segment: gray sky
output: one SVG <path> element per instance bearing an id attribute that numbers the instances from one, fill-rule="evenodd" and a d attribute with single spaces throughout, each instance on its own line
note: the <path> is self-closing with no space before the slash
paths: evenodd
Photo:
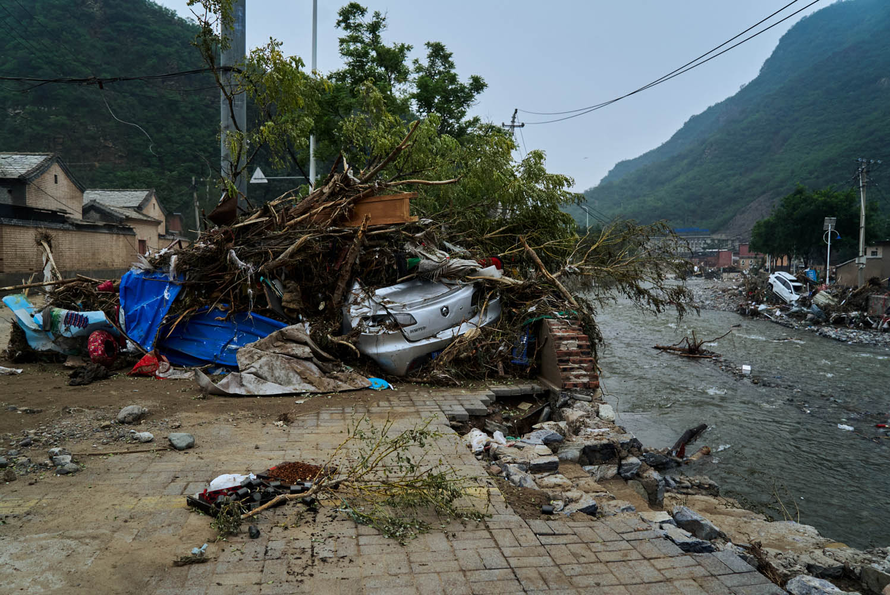
<path id="1" fill-rule="evenodd" d="M 639 87 L 671 71 L 730 38 L 791 1 L 787 0 L 555 0 L 550 2 L 475 0 L 426 1 L 420 0 L 366 0 L 359 3 L 388 15 L 387 41 L 413 44 L 415 58 L 424 56 L 424 41 L 442 41 L 453 53 L 458 72 L 464 79 L 471 74 L 481 75 L 488 84 L 473 113 L 495 123 L 509 122 L 514 108 L 544 112 L 569 110 L 605 101 Z M 517 137 L 520 146 L 546 151 L 549 171 L 573 176 L 577 192 L 595 185 L 619 161 L 637 156 L 663 143 L 691 116 L 737 92 L 740 86 L 752 80 L 781 37 L 797 20 L 834 1 L 825 0 L 749 42 L 699 68 L 652 89 L 601 110 L 568 121 L 545 125 L 527 125 Z M 271 36 L 283 42 L 283 51 L 311 62 L 311 0 L 247 0 L 247 47 L 262 45 Z M 320 0 L 318 14 L 318 69 L 325 73 L 340 67 L 335 13 L 347 0 Z M 190 16 L 186 0 L 154 0 L 184 16 Z M 550 119 L 521 113 L 521 122 Z M 810 0 L 801 0 L 782 15 L 809 4 Z"/>

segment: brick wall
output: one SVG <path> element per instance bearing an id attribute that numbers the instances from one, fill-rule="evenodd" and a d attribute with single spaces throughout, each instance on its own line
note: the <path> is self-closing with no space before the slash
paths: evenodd
<path id="1" fill-rule="evenodd" d="M 585 334 L 577 321 L 562 319 L 545 319 L 542 324 L 540 341 L 544 342 L 541 355 L 541 377 L 560 388 L 571 389 L 599 389 L 599 381 L 592 353 L 589 337 Z"/>
<path id="2" fill-rule="evenodd" d="M 82 219 L 83 193 L 70 179 L 56 162 L 37 179 L 27 185 L 26 196 L 27 205 L 32 207 L 66 211 L 76 219 Z"/>
<path id="3" fill-rule="evenodd" d="M 147 247 L 153 250 L 157 250 L 160 248 L 159 243 L 159 225 L 152 222 L 134 219 L 127 219 L 126 224 L 134 229 L 137 239 L 146 241 Z"/>
<path id="4" fill-rule="evenodd" d="M 142 211 L 142 213 L 162 222 L 157 227 L 157 233 L 162 235 L 166 233 L 166 218 L 159 204 L 157 197 L 153 193 L 151 200 Z"/>
<path id="5" fill-rule="evenodd" d="M 113 271 L 124 272 L 136 258 L 136 235 L 121 233 L 112 233 L 72 229 L 46 229 L 53 237 L 52 242 L 53 256 L 57 266 L 63 274 L 88 271 Z M 34 239 L 39 227 L 30 225 L 0 224 L 0 274 L 12 274 L 19 280 L 23 275 L 42 270 L 42 251 L 38 249 Z"/>

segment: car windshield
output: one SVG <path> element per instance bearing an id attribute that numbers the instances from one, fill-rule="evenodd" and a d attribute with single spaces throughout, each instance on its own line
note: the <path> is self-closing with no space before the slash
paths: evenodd
<path id="1" fill-rule="evenodd" d="M 803 285 L 799 283 L 791 283 L 792 290 L 796 293 L 802 293 L 803 291 Z"/>

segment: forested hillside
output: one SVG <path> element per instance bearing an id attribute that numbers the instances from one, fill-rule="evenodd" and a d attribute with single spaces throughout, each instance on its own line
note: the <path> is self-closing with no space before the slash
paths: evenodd
<path id="1" fill-rule="evenodd" d="M 218 165 L 217 124 L 219 120 L 219 93 L 210 74 L 203 74 L 98 85 L 44 84 L 9 82 L 0 83 L 0 105 L 4 119 L 0 131 L 0 151 L 58 152 L 85 186 L 113 188 L 154 187 L 167 209 L 189 213 L 191 176 L 207 177 L 211 172 L 207 164 Z M 145 0 L 0 0 L 0 56 L 0 75 L 44 78 L 134 76 L 179 72 L 205 67 L 192 44 L 198 27 L 180 18 L 172 11 Z"/>
<path id="2" fill-rule="evenodd" d="M 635 159 L 618 163 L 599 185 L 584 192 L 589 203 L 605 214 L 647 221 L 667 219 L 676 226 L 700 226 L 746 236 L 755 221 L 766 214 L 777 199 L 792 192 L 798 183 L 815 188 L 833 185 L 841 189 L 849 186 L 857 157 L 890 158 L 890 4 L 884 0 L 847 0 L 827 7 L 800 21 L 785 34 L 771 57 L 764 64 L 758 77 L 730 98 L 691 118 L 667 143 Z M 580 209 L 575 218 L 583 224 Z"/>

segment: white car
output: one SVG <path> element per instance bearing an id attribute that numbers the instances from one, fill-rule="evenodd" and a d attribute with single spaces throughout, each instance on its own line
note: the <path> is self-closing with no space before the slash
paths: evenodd
<path id="1" fill-rule="evenodd" d="M 773 292 L 786 303 L 793 304 L 799 300 L 801 296 L 806 295 L 807 291 L 804 285 L 799 282 L 794 276 L 786 272 L 777 272 L 769 275 L 769 284 Z"/>
<path id="2" fill-rule="evenodd" d="M 359 328 L 358 350 L 378 363 L 385 372 L 398 376 L 403 376 L 429 359 L 433 353 L 442 349 L 458 337 L 471 330 L 485 326 L 497 320 L 501 313 L 500 299 L 496 295 L 484 304 L 485 292 L 480 284 L 453 283 L 414 280 L 367 292 L 357 284 L 352 289 L 344 307 L 344 334 Z"/>

